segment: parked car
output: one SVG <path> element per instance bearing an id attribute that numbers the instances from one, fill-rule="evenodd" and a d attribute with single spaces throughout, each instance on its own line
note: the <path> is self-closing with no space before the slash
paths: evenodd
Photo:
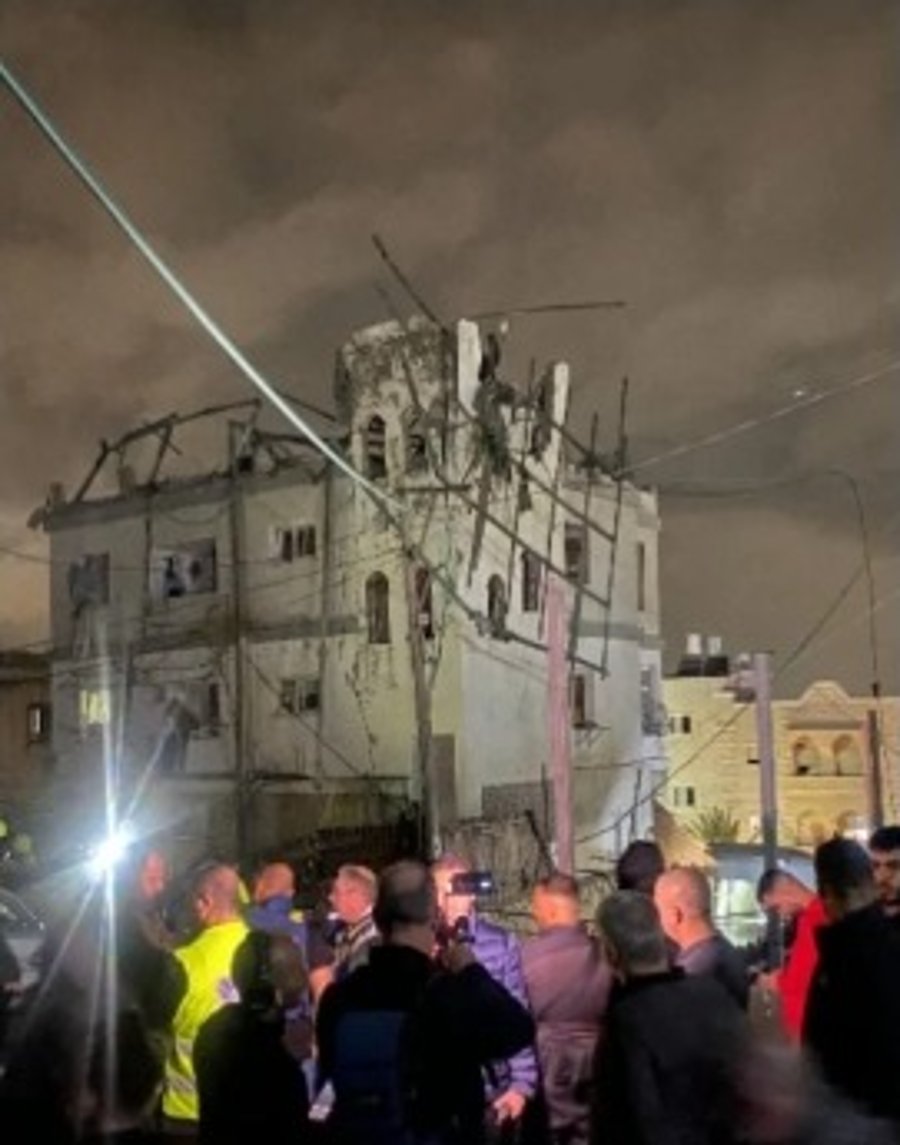
<path id="1" fill-rule="evenodd" d="M 766 920 L 756 898 L 756 887 L 765 867 L 764 849 L 760 844 L 713 844 L 708 849 L 715 863 L 712 879 L 715 923 L 725 936 L 739 947 L 747 946 L 759 940 L 765 930 Z M 815 886 L 813 859 L 809 853 L 795 848 L 783 847 L 778 850 L 778 866 L 796 877 L 810 888 Z"/>
<path id="2" fill-rule="evenodd" d="M 0 931 L 18 961 L 21 975 L 20 983 L 25 993 L 38 984 L 40 974 L 40 956 L 46 936 L 44 924 L 19 896 L 5 888 L 0 887 Z"/>

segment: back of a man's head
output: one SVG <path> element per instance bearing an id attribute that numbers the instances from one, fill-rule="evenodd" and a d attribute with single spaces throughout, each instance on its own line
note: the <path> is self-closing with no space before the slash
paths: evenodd
<path id="1" fill-rule="evenodd" d="M 839 919 L 852 911 L 871 904 L 876 899 L 876 893 L 871 860 L 865 849 L 855 841 L 843 838 L 834 838 L 820 845 L 815 854 L 815 868 L 818 890 L 830 918 Z"/>
<path id="2" fill-rule="evenodd" d="M 671 897 L 688 920 L 710 921 L 712 913 L 712 900 L 710 883 L 706 874 L 697 867 L 687 866 L 672 868 L 661 876 L 656 887 L 660 896 Z"/>
<path id="3" fill-rule="evenodd" d="M 637 891 L 646 895 L 652 896 L 657 879 L 665 871 L 665 860 L 659 845 L 649 840 L 638 840 L 630 844 L 618 859 L 616 866 L 616 884 L 619 891 Z"/>
<path id="4" fill-rule="evenodd" d="M 293 869 L 285 862 L 277 861 L 266 864 L 258 873 L 254 887 L 254 901 L 261 904 L 276 898 L 293 898 L 296 889 Z"/>
<path id="5" fill-rule="evenodd" d="M 418 862 L 406 860 L 391 865 L 383 871 L 379 880 L 373 915 L 376 924 L 386 944 L 402 944 L 412 935 L 414 940 L 411 945 L 418 945 L 427 931 L 434 932 L 436 925 L 436 898 L 434 882 L 427 867 Z"/>
<path id="6" fill-rule="evenodd" d="M 649 896 L 637 891 L 618 891 L 607 897 L 600 905 L 597 922 L 611 962 L 623 977 L 635 977 L 664 972 L 668 966 L 668 954 L 666 940 L 655 904 Z"/>
<path id="7" fill-rule="evenodd" d="M 546 929 L 563 926 L 573 926 L 580 921 L 580 903 L 578 880 L 559 871 L 539 879 L 535 887 L 532 899 L 532 913 L 539 928 Z"/>
<path id="8" fill-rule="evenodd" d="M 272 935 L 259 931 L 251 931 L 236 950 L 232 965 L 232 976 L 243 1006 L 264 1012 L 280 1000 L 291 1004 L 301 997 L 307 981 L 304 959 L 301 951 L 288 935 Z"/>
<path id="9" fill-rule="evenodd" d="M 225 864 L 213 864 L 199 871 L 194 884 L 194 902 L 197 915 L 202 926 L 207 927 L 234 920 L 240 917 L 240 880 L 237 870 Z"/>

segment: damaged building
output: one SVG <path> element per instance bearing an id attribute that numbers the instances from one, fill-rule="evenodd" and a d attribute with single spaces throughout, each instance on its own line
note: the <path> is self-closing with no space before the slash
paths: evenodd
<path id="1" fill-rule="evenodd" d="M 568 367 L 557 363 L 525 388 L 504 379 L 500 337 L 466 320 L 450 331 L 416 318 L 359 331 L 338 352 L 331 440 L 386 499 L 381 501 L 292 433 L 270 432 L 255 402 L 204 413 L 227 424 L 228 452 L 215 472 L 170 474 L 186 417 L 167 418 L 106 444 L 81 488 L 68 499 L 57 486 L 35 519 L 51 536 L 52 584 L 54 799 L 75 833 L 100 820 L 105 763 L 142 828 L 166 827 L 191 855 L 218 846 L 253 852 L 299 838 L 317 828 L 384 821 L 421 802 L 426 774 L 431 808 L 441 829 L 465 820 L 530 814 L 544 830 L 549 822 L 546 589 L 551 576 L 567 586 L 574 807 L 581 859 L 616 852 L 651 821 L 650 791 L 664 772 L 657 560 L 659 524 L 656 496 L 626 480 L 616 465 L 577 444 L 567 425 L 570 399 Z"/>

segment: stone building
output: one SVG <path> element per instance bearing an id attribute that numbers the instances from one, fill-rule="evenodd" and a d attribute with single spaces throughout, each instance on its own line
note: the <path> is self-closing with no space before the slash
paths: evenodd
<path id="1" fill-rule="evenodd" d="M 548 813 L 545 588 L 551 574 L 565 582 L 573 628 L 570 687 L 577 829 L 585 853 L 613 852 L 649 822 L 648 790 L 662 772 L 657 503 L 654 493 L 614 479 L 597 459 L 581 463 L 567 441 L 568 369 L 552 365 L 528 394 L 503 381 L 499 338 L 466 321 L 450 334 L 416 319 L 359 331 L 338 352 L 332 441 L 389 500 L 381 503 L 292 434 L 267 430 L 258 409 L 233 412 L 227 461 L 216 471 L 167 477 L 165 465 L 184 419 L 167 419 L 104 447 L 94 476 L 69 500 L 56 488 L 38 518 L 51 537 L 56 796 L 76 815 L 97 821 L 104 764 L 122 792 L 137 793 L 136 813 L 148 826 L 168 823 L 193 851 L 230 838 L 249 851 L 300 836 L 314 827 L 377 820 L 421 798 L 422 711 L 430 713 L 429 765 L 440 823 L 530 811 L 544 825 Z M 138 442 L 152 458 L 139 474 L 131 454 Z M 103 492 L 99 483 L 115 463 L 114 487 Z"/>
<path id="2" fill-rule="evenodd" d="M 739 842 L 760 839 L 760 780 L 754 703 L 734 689 L 737 678 L 715 639 L 703 673 L 696 674 L 700 637 L 694 637 L 687 661 L 689 673 L 667 678 L 664 685 L 671 779 L 662 802 L 681 826 L 705 835 L 735 833 Z M 809 848 L 837 832 L 866 836 L 871 822 L 868 720 L 873 700 L 849 695 L 836 681 L 813 682 L 800 697 L 773 700 L 773 731 L 776 751 L 780 842 Z M 878 706 L 882 736 L 881 771 L 886 816 L 896 817 L 900 778 L 900 698 L 884 697 Z"/>

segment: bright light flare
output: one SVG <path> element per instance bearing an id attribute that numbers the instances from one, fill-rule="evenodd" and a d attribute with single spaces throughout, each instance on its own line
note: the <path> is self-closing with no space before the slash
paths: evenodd
<path id="1" fill-rule="evenodd" d="M 110 835 L 95 847 L 88 859 L 88 869 L 91 876 L 96 879 L 109 875 L 122 860 L 135 840 L 135 833 L 129 824 L 122 824 Z"/>

